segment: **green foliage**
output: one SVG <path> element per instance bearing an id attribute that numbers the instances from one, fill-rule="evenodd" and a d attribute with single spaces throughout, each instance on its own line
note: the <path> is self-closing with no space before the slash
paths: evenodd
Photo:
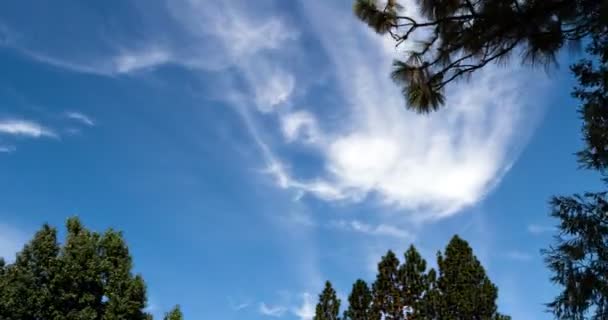
<path id="1" fill-rule="evenodd" d="M 370 308 L 372 300 L 371 292 L 367 285 L 365 281 L 358 279 L 353 285 L 351 292 L 348 298 L 349 305 L 347 309 L 344 314 L 344 320 L 371 320 Z"/>
<path id="2" fill-rule="evenodd" d="M 606 319 L 608 312 L 608 281 L 606 274 L 608 267 L 608 202 L 605 191 L 580 195 L 554 197 L 551 202 L 551 216 L 559 220 L 559 234 L 555 236 L 554 244 L 543 252 L 546 263 L 553 274 L 551 280 L 563 289 L 547 306 L 557 319 Z M 604 182 L 608 182 L 607 170 L 608 164 L 608 83 L 608 28 L 605 23 L 597 25 L 587 47 L 588 59 L 584 59 L 571 67 L 578 82 L 572 95 L 581 101 L 579 110 L 583 121 L 582 130 L 585 148 L 577 154 L 581 165 L 586 168 L 596 170 L 603 176 Z"/>
<path id="3" fill-rule="evenodd" d="M 392 320 L 403 319 L 404 298 L 401 294 L 401 287 L 399 281 L 399 276 L 398 271 L 400 262 L 392 251 L 388 251 L 386 255 L 383 257 L 378 265 L 378 273 L 375 281 L 372 286 L 372 319 L 377 320 L 383 319 Z"/>
<path id="4" fill-rule="evenodd" d="M 579 111 L 584 121 L 582 132 L 586 147 L 585 149 L 578 153 L 580 163 L 587 168 L 594 169 L 605 175 L 608 167 L 608 109 L 606 105 L 608 101 L 608 65 L 608 32 L 593 37 L 591 42 L 587 49 L 590 57 L 595 57 L 595 61 L 587 59 L 583 60 L 577 64 L 573 65 L 571 69 L 575 75 L 578 81 L 578 85 L 573 92 L 573 96 L 581 101 L 581 105 Z"/>
<path id="5" fill-rule="evenodd" d="M 506 61 L 516 48 L 522 52 L 521 59 L 522 63 L 547 65 L 554 64 L 556 54 L 567 44 L 575 44 L 587 36 L 605 35 L 608 7 L 607 1 L 587 0 L 568 1 L 562 0 L 525 0 L 521 1 L 487 0 L 472 1 L 468 0 L 416 0 L 416 5 L 420 9 L 421 17 L 403 15 L 402 6 L 394 0 L 382 5 L 377 0 L 355 0 L 354 11 L 358 18 L 378 33 L 390 35 L 398 47 L 408 40 L 424 38 L 423 40 L 409 43 L 415 47 L 406 53 L 405 58 L 394 63 L 393 79 L 402 86 L 407 103 L 407 107 L 421 113 L 427 113 L 438 109 L 445 102 L 443 92 L 445 86 L 452 81 L 468 76 L 490 63 Z"/>
<path id="6" fill-rule="evenodd" d="M 0 266 L 0 320 L 37 320 L 41 319 L 68 320 L 76 319 L 81 320 L 148 320 L 152 317 L 144 311 L 146 304 L 146 286 L 141 276 L 132 274 L 132 260 L 127 246 L 121 233 L 111 230 L 102 233 L 92 232 L 85 228 L 76 217 L 67 220 L 67 237 L 63 246 L 58 243 L 56 230 L 45 224 L 17 256 L 14 263 Z"/>
<path id="7" fill-rule="evenodd" d="M 337 297 L 336 293 L 329 281 L 325 282 L 325 287 L 323 291 L 319 296 L 319 301 L 316 307 L 315 314 L 313 320 L 339 320 L 340 301 Z"/>
<path id="8" fill-rule="evenodd" d="M 426 262 L 412 245 L 406 252 L 402 264 L 391 250 L 378 263 L 378 273 L 370 291 L 364 280 L 356 280 L 349 296 L 349 305 L 344 314 L 344 319 L 353 320 L 373 320 L 396 319 L 402 320 L 421 319 L 445 319 L 510 320 L 510 317 L 498 313 L 496 303 L 498 289 L 489 279 L 467 242 L 455 236 L 447 246 L 444 254 L 438 253 L 438 273 L 434 269 L 426 270 Z M 335 292 L 328 283 L 320 299 L 319 305 L 324 305 L 329 297 L 335 297 Z M 325 317 L 327 308 L 318 306 L 315 319 L 336 319 Z M 332 316 L 337 316 L 338 309 L 331 309 Z"/>
<path id="9" fill-rule="evenodd" d="M 169 312 L 165 314 L 164 319 L 165 320 L 183 320 L 183 316 L 179 306 L 180 305 L 176 306 Z"/>
<path id="10" fill-rule="evenodd" d="M 448 245 L 444 254 L 438 254 L 438 267 L 439 275 L 437 281 L 437 289 L 439 293 L 439 314 L 441 319 L 485 319 L 489 320 L 498 318 L 496 302 L 498 294 L 498 289 L 489 279 L 480 263 L 474 255 L 468 243 L 455 235 Z"/>
<path id="11" fill-rule="evenodd" d="M 589 193 L 582 196 L 577 195 L 570 197 L 556 197 L 551 201 L 552 209 L 551 215 L 560 221 L 560 234 L 555 237 L 555 243 L 548 249 L 544 251 L 545 260 L 549 268 L 553 273 L 552 280 L 564 289 L 548 306 L 558 319 L 587 319 L 588 314 L 593 319 L 604 319 L 608 313 L 608 281 L 606 274 L 608 267 L 608 228 L 608 199 L 605 193 Z"/>

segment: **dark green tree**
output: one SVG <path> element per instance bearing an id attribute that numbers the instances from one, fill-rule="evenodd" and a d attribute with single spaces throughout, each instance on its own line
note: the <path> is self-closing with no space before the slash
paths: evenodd
<path id="1" fill-rule="evenodd" d="M 180 305 L 176 306 L 169 312 L 165 314 L 164 319 L 165 320 L 183 320 L 183 315 L 179 306 Z"/>
<path id="2" fill-rule="evenodd" d="M 392 78 L 403 87 L 403 93 L 407 102 L 407 107 L 419 112 L 425 113 L 438 109 L 445 101 L 443 92 L 446 85 L 454 80 L 469 76 L 490 63 L 504 62 L 514 53 L 521 53 L 521 62 L 547 65 L 555 62 L 556 53 L 569 44 L 576 45 L 581 39 L 607 34 L 608 1 L 599 0 L 416 0 L 416 8 L 408 8 L 410 14 L 406 14 L 398 0 L 379 1 L 375 0 L 355 0 L 354 11 L 361 20 L 380 34 L 387 34 L 393 38 L 397 46 L 407 42 L 413 49 L 407 51 L 403 59 L 395 61 Z M 419 15 L 414 13 L 413 9 L 419 9 Z"/>
<path id="3" fill-rule="evenodd" d="M 548 267 L 553 272 L 552 281 L 561 287 L 562 291 L 548 306 L 550 311 L 559 319 L 604 319 L 608 317 L 608 278 L 608 220 L 607 215 L 608 209 L 606 191 L 579 195 L 554 197 L 551 201 L 551 216 L 559 220 L 559 232 L 555 237 L 554 244 L 542 252 Z M 572 95 L 581 101 L 580 111 L 583 121 L 582 131 L 585 144 L 585 148 L 578 153 L 579 162 L 585 168 L 597 170 L 607 183 L 608 153 L 608 95 L 606 90 L 608 86 L 608 34 L 594 34 L 587 48 L 590 59 L 586 59 L 571 67 L 579 83 Z"/>
<path id="4" fill-rule="evenodd" d="M 546 262 L 553 274 L 552 280 L 564 289 L 548 306 L 558 319 L 606 319 L 608 314 L 608 199 L 605 193 L 589 193 L 582 196 L 577 195 L 570 197 L 555 197 L 552 201 L 552 216 L 560 220 L 559 233 L 555 238 L 555 243 L 544 252 Z"/>
<path id="5" fill-rule="evenodd" d="M 313 320 L 336 320 L 340 319 L 339 317 L 340 305 L 340 299 L 338 299 L 335 291 L 329 281 L 326 281 L 324 290 L 322 292 L 319 296 L 319 301 L 316 307 L 315 314 Z"/>
<path id="6" fill-rule="evenodd" d="M 18 254 L 14 263 L 0 266 L 0 320 L 38 320 L 42 319 L 65 320 L 79 319 L 88 320 L 149 320 L 152 316 L 144 311 L 146 304 L 146 286 L 141 276 L 132 274 L 132 259 L 121 233 L 111 230 L 102 233 L 92 232 L 85 228 L 76 217 L 67 220 L 67 238 L 63 246 L 58 243 L 55 229 L 46 224 Z"/>
<path id="7" fill-rule="evenodd" d="M 60 263 L 58 256 L 60 249 L 57 239 L 56 230 L 45 224 L 41 230 L 37 232 L 33 238 L 16 257 L 16 261 L 12 264 L 5 265 L 0 276 L 0 319 L 17 320 L 53 319 L 58 311 L 57 294 L 58 289 L 56 284 Z"/>
<path id="8" fill-rule="evenodd" d="M 404 314 L 405 302 L 402 294 L 399 276 L 399 268 L 400 262 L 392 251 L 388 251 L 386 255 L 383 257 L 378 265 L 378 273 L 375 281 L 372 286 L 372 319 L 377 320 L 383 319 L 388 320 L 395 320 L 404 319 Z"/>
<path id="9" fill-rule="evenodd" d="M 405 261 L 400 267 L 398 272 L 399 276 L 399 281 L 401 288 L 401 295 L 403 298 L 403 303 L 406 307 L 404 311 L 406 319 L 424 319 L 429 311 L 428 305 L 429 301 L 426 299 L 430 288 L 429 277 L 426 272 L 426 262 L 412 244 L 404 255 Z"/>
<path id="10" fill-rule="evenodd" d="M 467 242 L 455 235 L 446 248 L 444 254 L 438 253 L 438 270 L 437 287 L 438 303 L 435 307 L 440 319 L 476 319 L 483 320 L 506 319 L 510 318 L 500 315 L 497 311 L 496 301 L 498 294 L 498 289 L 487 276 L 483 267 L 473 253 L 472 249 Z"/>
<path id="11" fill-rule="evenodd" d="M 371 307 L 372 297 L 371 292 L 367 285 L 365 281 L 358 279 L 353 285 L 351 292 L 348 298 L 349 305 L 347 309 L 344 313 L 344 320 L 371 320 Z"/>

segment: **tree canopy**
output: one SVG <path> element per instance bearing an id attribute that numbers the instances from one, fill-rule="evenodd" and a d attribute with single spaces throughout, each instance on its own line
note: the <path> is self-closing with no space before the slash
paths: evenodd
<path id="1" fill-rule="evenodd" d="M 101 233 L 94 232 L 85 228 L 77 218 L 70 218 L 67 222 L 67 236 L 64 244 L 58 242 L 56 229 L 45 224 L 24 247 L 17 255 L 14 263 L 6 264 L 0 258 L 0 320 L 37 320 L 41 319 L 66 320 L 77 319 L 98 320 L 149 320 L 153 318 L 146 310 L 146 287 L 142 276 L 132 274 L 133 262 L 126 243 L 121 233 L 111 229 Z M 174 309 L 166 318 L 172 320 L 182 319 L 180 309 Z"/>
<path id="2" fill-rule="evenodd" d="M 402 263 L 392 251 L 388 251 L 378 264 L 378 272 L 371 291 L 365 281 L 359 279 L 354 284 L 348 298 L 349 304 L 344 314 L 344 319 L 361 320 L 371 319 L 375 320 L 388 319 L 410 320 L 415 319 L 468 319 L 491 320 L 507 320 L 511 318 L 497 312 L 496 300 L 498 296 L 498 289 L 489 279 L 467 242 L 455 235 L 450 242 L 443 253 L 438 253 L 438 270 L 427 270 L 426 262 L 413 245 L 406 252 Z M 336 301 L 334 290 L 328 282 L 319 299 L 314 319 L 337 319 L 339 303 L 331 303 L 332 308 L 327 307 L 329 301 Z"/>
<path id="3" fill-rule="evenodd" d="M 372 0 L 355 0 L 354 11 L 357 17 L 378 33 L 391 35 L 397 46 L 407 44 L 408 49 L 403 58 L 395 61 L 392 78 L 403 87 L 403 93 L 407 102 L 406 107 L 425 114 L 438 108 L 445 103 L 444 87 L 454 80 L 469 76 L 490 63 L 504 62 L 515 53 L 519 53 L 522 63 L 547 65 L 555 62 L 556 52 L 569 45 L 574 46 L 587 37 L 605 37 L 607 32 L 608 1 L 599 0 L 414 0 L 416 8 L 406 8 L 397 0 L 380 1 Z"/>

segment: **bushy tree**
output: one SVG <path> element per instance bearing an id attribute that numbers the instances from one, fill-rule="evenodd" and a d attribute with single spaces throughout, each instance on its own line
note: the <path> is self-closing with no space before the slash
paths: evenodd
<path id="1" fill-rule="evenodd" d="M 65 320 L 79 319 L 88 320 L 149 320 L 152 316 L 144 311 L 146 304 L 146 288 L 142 276 L 132 274 L 132 260 L 127 246 L 120 232 L 109 230 L 103 233 L 93 232 L 85 228 L 77 218 L 72 218 L 67 221 L 67 237 L 63 246 L 57 241 L 57 230 L 45 224 L 17 256 L 14 263 L 0 266 L 0 320 L 38 320 L 42 319 Z"/>

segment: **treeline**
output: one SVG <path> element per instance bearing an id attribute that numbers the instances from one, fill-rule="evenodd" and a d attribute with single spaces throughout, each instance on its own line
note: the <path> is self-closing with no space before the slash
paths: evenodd
<path id="1" fill-rule="evenodd" d="M 364 280 L 359 279 L 353 284 L 344 313 L 340 315 L 341 302 L 329 281 L 327 282 L 316 307 L 314 320 L 366 320 L 451 319 L 507 320 L 512 318 L 501 314 L 497 311 L 496 300 L 498 296 L 498 289 L 489 279 L 483 267 L 467 242 L 454 235 L 443 253 L 439 252 L 437 256 L 437 270 L 427 268 L 427 263 L 413 245 L 405 252 L 402 263 L 392 251 L 388 251 L 378 264 L 378 273 L 370 288 Z"/>
<path id="2" fill-rule="evenodd" d="M 15 262 L 7 265 L 0 257 L 0 320 L 94 320 L 98 319 L 111 320 L 151 320 L 153 316 L 146 312 L 146 287 L 142 276 L 132 274 L 133 263 L 130 253 L 121 233 L 110 229 L 102 233 L 92 232 L 85 228 L 77 218 L 72 218 L 67 221 L 67 236 L 63 245 L 58 242 L 56 229 L 45 224 L 16 256 Z M 184 317 L 177 306 L 164 316 L 164 320 L 180 320 Z"/>

